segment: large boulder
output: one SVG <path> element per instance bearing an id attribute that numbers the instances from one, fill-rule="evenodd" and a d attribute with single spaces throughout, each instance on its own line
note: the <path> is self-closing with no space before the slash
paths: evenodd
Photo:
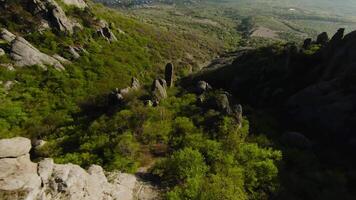
<path id="1" fill-rule="evenodd" d="M 64 70 L 64 68 L 62 64 L 57 60 L 56 59 L 41 52 L 33 46 L 27 41 L 24 38 L 20 37 L 16 37 L 16 39 L 12 41 L 11 46 L 11 50 L 10 55 L 15 62 L 15 66 L 20 67 L 27 66 L 38 65 L 43 68 L 46 69 L 46 65 L 54 66 L 56 69 L 60 70 Z"/>
<path id="2" fill-rule="evenodd" d="M 84 0 L 62 0 L 64 4 L 65 3 L 67 5 L 76 6 L 74 7 L 82 8 L 86 8 L 88 6 Z"/>
<path id="3" fill-rule="evenodd" d="M 117 40 L 117 39 L 113 32 L 111 30 L 107 22 L 103 20 L 99 20 L 98 25 L 97 33 L 99 37 L 101 37 L 105 39 L 110 42 L 118 41 Z"/>
<path id="4" fill-rule="evenodd" d="M 28 154 L 31 148 L 31 142 L 29 139 L 21 137 L 15 137 L 17 138 L 8 139 L 4 139 L 0 140 L 0 158 L 13 157 L 18 157 L 23 155 Z"/>
<path id="5" fill-rule="evenodd" d="M 173 86 L 174 78 L 174 67 L 172 63 L 168 63 L 165 68 L 165 79 L 167 83 L 168 88 L 169 87 L 172 87 Z"/>
<path id="6" fill-rule="evenodd" d="M 167 98 L 167 93 L 166 88 L 167 90 L 167 84 L 165 80 L 163 79 L 155 79 L 153 83 L 151 88 L 152 92 L 153 101 L 154 101 L 156 105 L 160 100 Z"/>

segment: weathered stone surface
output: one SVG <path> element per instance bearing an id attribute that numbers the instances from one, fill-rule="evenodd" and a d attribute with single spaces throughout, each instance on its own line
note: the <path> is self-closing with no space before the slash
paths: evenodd
<path id="1" fill-rule="evenodd" d="M 23 156 L 22 153 L 13 153 L 10 155 L 15 155 L 22 154 L 17 157 L 9 158 L 0 157 L 0 198 L 6 200 L 25 199 L 32 200 L 36 199 L 49 200 L 122 200 L 133 200 L 134 196 L 134 192 L 138 181 L 134 175 L 122 173 L 113 172 L 109 174 L 110 183 L 105 175 L 103 169 L 97 165 L 93 165 L 86 171 L 77 165 L 69 164 L 55 164 L 52 159 L 47 158 L 41 161 L 37 164 L 32 162 L 28 153 L 29 152 L 30 140 L 24 138 L 20 138 L 22 140 L 26 140 L 26 150 Z M 6 139 L 0 140 L 0 148 L 9 148 L 8 144 L 10 140 L 12 144 L 19 139 L 19 138 Z M 1 149 L 0 153 L 4 154 L 3 149 Z M 21 148 L 16 145 L 14 147 Z"/>
<path id="2" fill-rule="evenodd" d="M 13 41 L 16 37 L 15 35 L 10 32 L 6 29 L 2 28 L 1 30 L 0 28 L 0 39 L 1 39 L 9 43 Z"/>
<path id="3" fill-rule="evenodd" d="M 319 34 L 317 38 L 316 43 L 322 45 L 326 45 L 329 40 L 329 37 L 327 33 L 326 32 L 322 32 L 324 33 Z"/>
<path id="4" fill-rule="evenodd" d="M 79 27 L 81 26 L 68 18 L 62 8 L 57 4 L 55 0 L 29 0 L 28 3 L 28 10 L 34 14 L 37 15 L 41 15 L 44 19 L 48 21 L 51 27 L 57 30 L 62 32 L 66 32 L 70 34 L 73 33 L 73 28 L 75 27 Z"/>
<path id="5" fill-rule="evenodd" d="M 10 200 L 14 199 L 36 199 L 36 197 L 39 193 L 41 185 L 41 180 L 37 173 L 37 164 L 31 162 L 29 154 L 25 154 L 16 158 L 4 158 L 0 159 L 0 197 Z M 24 198 L 18 198 L 22 196 Z"/>
<path id="6" fill-rule="evenodd" d="M 64 64 L 68 64 L 72 63 L 68 60 L 57 54 L 56 54 L 52 56 L 54 58 L 60 62 L 60 63 Z"/>
<path id="7" fill-rule="evenodd" d="M 11 157 L 16 157 L 28 154 L 31 148 L 31 142 L 29 139 L 21 137 L 15 137 L 17 138 L 8 139 L 4 139 L 0 140 L 0 158 Z"/>
<path id="8" fill-rule="evenodd" d="M 45 54 L 41 52 L 24 39 L 25 38 L 20 37 L 16 37 L 16 39 L 12 41 L 10 55 L 15 62 L 15 66 L 21 67 L 26 66 L 38 65 L 42 67 L 42 68 L 46 68 L 46 65 L 54 66 L 56 69 L 60 70 L 64 70 L 64 68 L 62 64 L 57 60 L 52 57 Z"/>
<path id="9" fill-rule="evenodd" d="M 243 110 L 241 104 L 237 104 L 239 105 L 234 105 L 232 110 L 233 112 L 233 114 L 237 122 L 241 124 L 243 118 L 242 113 L 243 115 Z"/>
<path id="10" fill-rule="evenodd" d="M 174 83 L 174 67 L 172 63 L 168 63 L 165 68 L 165 79 L 167 83 L 168 88 L 169 87 L 172 87 Z"/>
<path id="11" fill-rule="evenodd" d="M 5 51 L 4 50 L 0 48 L 0 56 L 4 56 L 5 55 Z"/>
<path id="12" fill-rule="evenodd" d="M 141 86 L 141 85 L 138 79 L 134 77 L 132 77 L 131 82 L 131 88 L 134 90 L 136 90 L 140 88 Z"/>
<path id="13" fill-rule="evenodd" d="M 152 87 L 152 93 L 153 101 L 157 103 L 154 104 L 156 104 L 162 99 L 168 98 L 167 97 L 167 90 L 166 92 L 167 85 L 166 81 L 163 79 L 155 79 L 153 83 L 151 89 Z"/>
<path id="14" fill-rule="evenodd" d="M 83 0 L 62 0 L 65 4 L 78 7 L 79 8 L 83 8 L 87 7 L 87 5 L 85 1 Z"/>
<path id="15" fill-rule="evenodd" d="M 98 26 L 100 27 L 97 29 L 97 33 L 99 36 L 104 38 L 110 42 L 118 41 L 117 40 L 117 39 L 113 32 L 111 30 L 107 22 L 103 20 L 99 20 Z"/>

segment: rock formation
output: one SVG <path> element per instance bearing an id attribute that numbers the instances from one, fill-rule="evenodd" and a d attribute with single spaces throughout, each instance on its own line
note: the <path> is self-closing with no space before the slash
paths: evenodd
<path id="1" fill-rule="evenodd" d="M 0 31 L 0 39 L 1 39 L 7 42 L 8 43 L 12 42 L 16 37 L 15 35 L 10 32 L 6 29 L 2 28 Z"/>
<path id="2" fill-rule="evenodd" d="M 65 3 L 67 5 L 76 6 L 74 7 L 82 8 L 86 8 L 88 6 L 84 0 L 62 0 L 64 4 Z"/>
<path id="3" fill-rule="evenodd" d="M 277 50 L 278 53 L 269 53 L 276 50 L 273 46 L 268 49 L 257 49 L 252 53 L 248 53 L 235 59 L 233 63 L 224 66 L 202 70 L 199 74 L 193 75 L 190 81 L 185 81 L 193 84 L 200 80 L 205 80 L 217 87 L 230 91 L 233 95 L 252 106 L 258 107 L 278 109 L 284 119 L 288 119 L 288 123 L 294 129 L 312 134 L 318 134 L 318 137 L 327 140 L 341 144 L 346 144 L 349 138 L 353 137 L 356 130 L 356 116 L 355 112 L 356 104 L 356 84 L 355 80 L 356 66 L 356 31 L 350 33 L 344 36 L 344 29 L 339 29 L 328 43 L 328 35 L 324 33 L 319 36 L 319 43 L 323 44 L 318 51 L 311 55 L 303 52 L 298 52 L 290 58 L 288 68 L 285 67 L 285 54 Z M 256 61 L 256 52 L 262 61 Z"/>
<path id="4" fill-rule="evenodd" d="M 35 15 L 39 15 L 50 24 L 51 27 L 59 31 L 69 33 L 69 34 L 73 33 L 74 26 L 75 27 L 79 27 L 81 26 L 77 23 L 76 23 L 67 17 L 65 13 L 62 9 L 56 2 L 55 0 L 28 0 L 27 6 L 29 11 Z M 72 0 L 67 0 L 70 1 Z"/>
<path id="5" fill-rule="evenodd" d="M 34 47 L 22 37 L 16 37 L 16 39 L 11 42 L 11 50 L 10 55 L 15 62 L 15 66 L 20 67 L 27 66 L 38 65 L 45 69 L 46 69 L 46 65 L 54 66 L 56 69 L 60 70 L 64 70 L 63 66 L 59 61 L 54 58 L 43 53 Z"/>
<path id="6" fill-rule="evenodd" d="M 139 89 L 140 89 L 141 85 L 138 79 L 134 77 L 132 77 L 131 82 L 131 86 L 121 89 L 117 88 L 109 94 L 109 102 L 111 105 L 115 105 L 120 104 L 124 101 L 125 97 L 126 96 L 130 93 Z"/>
<path id="7" fill-rule="evenodd" d="M 103 20 L 99 20 L 98 25 L 99 26 L 97 30 L 98 37 L 99 36 L 105 38 L 107 41 L 112 42 L 117 41 L 117 38 L 116 37 L 111 30 L 107 22 Z"/>
<path id="8" fill-rule="evenodd" d="M 322 45 L 326 45 L 329 40 L 329 37 L 327 33 L 326 32 L 322 32 L 324 33 L 319 34 L 317 38 L 316 43 Z"/>
<path id="9" fill-rule="evenodd" d="M 201 94 L 207 91 L 212 89 L 212 87 L 205 81 L 200 81 L 198 82 L 197 83 L 195 89 L 194 87 L 194 92 L 198 94 Z"/>
<path id="10" fill-rule="evenodd" d="M 31 146 L 30 140 L 18 137 L 18 138 L 0 140 L 0 194 L 0 199 L 5 200 L 27 199 L 58 200 L 64 199 L 69 200 L 132 200 L 134 197 L 134 189 L 137 183 L 136 176 L 122 173 L 111 173 L 110 178 L 111 182 L 108 181 L 101 166 L 93 165 L 86 171 L 77 165 L 69 164 L 55 164 L 52 159 L 45 159 L 37 163 L 33 163 L 30 159 L 29 153 Z"/>
<path id="11" fill-rule="evenodd" d="M 167 93 L 166 88 L 167 90 L 167 84 L 165 80 L 163 79 L 155 79 L 153 83 L 151 88 L 152 92 L 152 98 L 154 105 L 157 105 L 160 101 L 161 100 L 167 98 Z"/>
<path id="12" fill-rule="evenodd" d="M 167 83 L 168 88 L 169 87 L 172 87 L 174 83 L 174 67 L 172 63 L 168 63 L 165 68 L 165 79 Z"/>

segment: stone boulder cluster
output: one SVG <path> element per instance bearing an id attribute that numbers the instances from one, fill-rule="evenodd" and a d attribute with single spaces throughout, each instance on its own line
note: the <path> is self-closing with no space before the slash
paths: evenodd
<path id="1" fill-rule="evenodd" d="M 103 169 L 97 165 L 91 165 L 87 171 L 77 165 L 71 164 L 55 164 L 52 159 L 46 158 L 36 164 L 30 160 L 31 141 L 27 138 L 17 137 L 10 139 L 4 139 L 0 140 L 0 199 L 5 200 L 25 199 L 30 200 L 106 200 L 133 200 L 135 195 L 134 191 L 137 186 L 137 180 L 134 175 L 122 173 L 109 173 L 110 183 L 104 173 Z"/>
<path id="2" fill-rule="evenodd" d="M 73 19 L 68 18 L 63 10 L 57 3 L 55 0 L 27 0 L 27 10 L 33 14 L 34 15 L 41 17 L 41 18 L 45 24 L 46 24 L 50 27 L 58 31 L 63 32 L 70 34 L 72 34 L 74 30 L 75 27 L 80 28 L 81 28 L 81 25 L 73 20 Z M 82 6 L 84 5 L 82 1 L 74 0 L 67 0 L 63 2 L 66 3 L 70 5 L 75 5 L 77 4 Z"/>
<path id="3" fill-rule="evenodd" d="M 104 20 L 99 20 L 98 23 L 97 34 L 98 36 L 103 38 L 107 40 L 109 42 L 113 42 L 117 41 L 117 39 L 113 32 L 112 32 L 110 27 L 108 23 Z"/>
<path id="4" fill-rule="evenodd" d="M 161 78 L 155 79 L 152 84 L 151 88 L 151 92 L 152 96 L 150 101 L 151 101 L 154 106 L 158 105 L 161 100 L 166 98 L 168 97 L 167 92 L 167 88 L 175 86 L 174 85 L 174 66 L 172 63 L 168 63 L 165 68 L 165 79 Z"/>
<path id="5" fill-rule="evenodd" d="M 334 36 L 330 39 L 328 34 L 325 32 L 321 33 L 317 36 L 316 41 L 312 41 L 314 40 L 311 38 L 309 38 L 305 39 L 302 48 L 304 49 L 308 49 L 312 46 L 311 45 L 315 44 L 319 45 L 324 46 L 328 45 L 329 43 L 330 42 L 338 40 L 341 40 L 344 35 L 345 30 L 344 28 L 340 28 Z"/>
<path id="6" fill-rule="evenodd" d="M 131 82 L 131 86 L 121 89 L 117 88 L 109 94 L 109 104 L 112 105 L 118 105 L 122 104 L 127 96 L 132 92 L 139 90 L 141 87 L 141 85 L 138 79 L 134 77 L 132 77 Z"/>
<path id="7" fill-rule="evenodd" d="M 52 56 L 45 54 L 40 51 L 23 38 L 15 35 L 5 29 L 0 29 L 0 40 L 7 42 L 9 47 L 8 51 L 3 50 L 5 55 L 7 52 L 14 62 L 14 67 L 21 67 L 28 66 L 37 65 L 45 69 L 48 66 L 52 66 L 59 70 L 65 70 L 63 64 L 68 64 L 69 61 L 63 58 L 58 55 Z"/>
<path id="8" fill-rule="evenodd" d="M 234 117 L 237 123 L 241 126 L 242 120 L 242 115 L 243 113 L 241 104 L 238 104 L 234 102 L 232 95 L 225 91 L 214 91 L 211 85 L 205 81 L 198 81 L 194 87 L 191 90 L 198 95 L 198 100 L 200 104 L 209 109 L 214 109 L 227 115 Z M 209 91 L 212 91 L 210 94 Z"/>

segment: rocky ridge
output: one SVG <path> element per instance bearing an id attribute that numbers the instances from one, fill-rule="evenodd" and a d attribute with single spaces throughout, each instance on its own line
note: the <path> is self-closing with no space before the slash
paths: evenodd
<path id="1" fill-rule="evenodd" d="M 134 175 L 116 172 L 110 173 L 106 177 L 103 169 L 97 165 L 90 166 L 88 170 L 84 170 L 80 166 L 72 164 L 55 164 L 52 159 L 48 158 L 44 159 L 38 163 L 34 163 L 30 159 L 31 140 L 20 137 L 9 139 L 0 139 L 0 199 L 4 200 L 25 199 L 31 200 L 35 199 L 48 200 L 54 199 L 59 200 L 124 200 L 131 200 L 138 195 L 143 197 L 135 199 L 158 199 L 157 195 L 153 192 L 146 194 L 141 190 L 143 186 Z M 148 191 L 151 187 L 144 187 Z"/>
<path id="2" fill-rule="evenodd" d="M 235 96 L 241 98 L 245 102 L 258 108 L 277 107 L 283 114 L 291 126 L 312 132 L 323 133 L 329 140 L 347 143 L 350 138 L 356 138 L 352 135 L 356 130 L 354 125 L 356 118 L 355 114 L 356 86 L 354 79 L 356 70 L 355 66 L 356 60 L 355 48 L 356 44 L 356 30 L 344 36 L 345 29 L 339 29 L 330 40 L 326 33 L 320 34 L 315 41 L 307 39 L 301 48 L 295 45 L 287 44 L 281 47 L 272 47 L 246 51 L 235 58 L 233 62 L 222 66 L 212 66 L 189 78 L 185 81 L 193 84 L 200 80 L 204 80 L 219 88 L 222 88 L 230 92 Z M 320 49 L 310 54 L 309 52 L 311 44 Z"/>

